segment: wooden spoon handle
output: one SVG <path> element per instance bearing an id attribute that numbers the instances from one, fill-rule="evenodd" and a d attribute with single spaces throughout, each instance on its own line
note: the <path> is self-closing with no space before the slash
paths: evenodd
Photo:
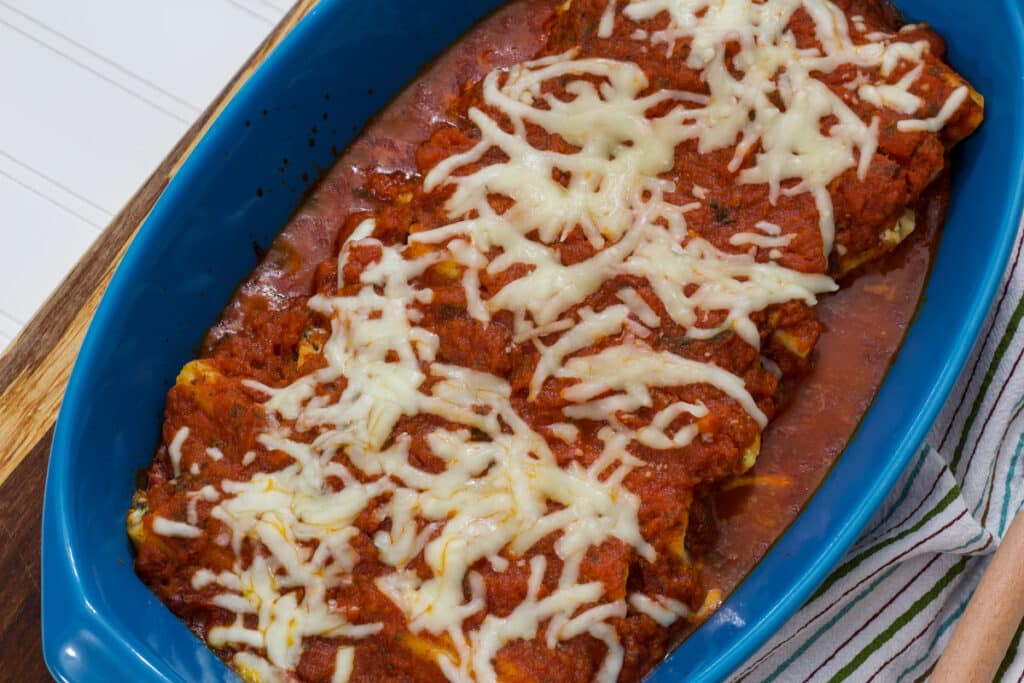
<path id="1" fill-rule="evenodd" d="M 979 584 L 930 678 L 932 683 L 991 683 L 1024 616 L 1024 513 L 1020 513 L 1014 520 Z"/>

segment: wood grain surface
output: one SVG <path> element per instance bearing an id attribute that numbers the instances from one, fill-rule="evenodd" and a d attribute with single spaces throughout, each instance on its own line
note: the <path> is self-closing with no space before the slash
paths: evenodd
<path id="1" fill-rule="evenodd" d="M 50 444 L 61 399 L 81 342 L 107 284 L 140 225 L 201 137 L 247 79 L 288 32 L 315 6 L 318 0 L 299 0 L 99 237 L 0 359 L 0 579 L 0 680 L 24 683 L 51 680 L 42 659 L 40 621 L 40 538 L 42 502 Z"/>
<path id="2" fill-rule="evenodd" d="M 990 683 L 995 679 L 1006 654 L 1024 616 L 1024 573 L 1020 570 L 1024 562 L 1024 513 L 1018 513 L 1003 539 L 977 587 L 965 611 L 959 620 L 942 656 L 930 677 L 931 683 Z"/>

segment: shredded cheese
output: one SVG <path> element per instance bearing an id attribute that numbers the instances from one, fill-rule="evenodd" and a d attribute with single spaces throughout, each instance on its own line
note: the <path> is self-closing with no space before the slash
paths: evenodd
<path id="1" fill-rule="evenodd" d="M 641 613 L 648 616 L 663 627 L 668 627 L 681 617 L 689 617 L 693 612 L 685 605 L 676 600 L 662 596 L 651 597 L 641 593 L 631 593 L 628 599 L 629 604 Z"/>
<path id="2" fill-rule="evenodd" d="M 202 534 L 202 530 L 194 525 L 170 520 L 159 516 L 153 517 L 153 532 L 159 535 L 167 537 L 190 538 L 199 538 Z"/>
<path id="3" fill-rule="evenodd" d="M 402 611 L 412 632 L 444 637 L 452 649 L 438 649 L 434 660 L 451 682 L 497 682 L 496 660 L 506 643 L 542 637 L 549 648 L 586 633 L 606 646 L 597 681 L 613 683 L 625 656 L 611 620 L 637 612 L 664 626 L 693 615 L 687 606 L 666 596 L 631 593 L 626 600 L 610 600 L 602 583 L 580 579 L 586 552 L 614 538 L 651 563 L 658 555 L 639 523 L 640 500 L 625 482 L 646 464 L 629 452 L 635 443 L 654 450 L 686 448 L 698 434 L 696 422 L 710 413 L 705 403 L 676 401 L 655 411 L 654 389 L 703 385 L 737 406 L 760 428 L 768 420 L 741 377 L 716 364 L 656 349 L 648 338 L 665 323 L 680 326 L 690 341 L 731 333 L 756 350 L 761 342 L 754 315 L 773 305 L 799 300 L 810 305 L 837 285 L 825 275 L 793 271 L 777 264 L 795 236 L 767 219 L 731 235 L 727 252 L 687 230 L 686 214 L 702 206 L 670 202 L 678 188 L 667 178 L 680 143 L 696 140 L 702 153 L 736 146 L 730 170 L 741 183 L 768 185 L 773 203 L 782 195 L 810 193 L 817 207 L 823 254 L 832 252 L 835 225 L 828 183 L 853 167 L 864 177 L 878 144 L 878 120 L 863 121 L 815 75 L 849 64 L 890 74 L 904 61 L 915 66 L 895 84 L 856 86 L 862 100 L 912 116 L 922 104 L 912 91 L 927 43 L 904 43 L 889 33 L 855 43 L 842 13 L 828 0 L 611 0 L 600 20 L 598 37 L 611 38 L 619 15 L 638 23 L 665 15 L 662 29 L 631 31 L 632 39 L 665 46 L 668 58 L 687 40 L 686 64 L 701 72 L 708 94 L 651 89 L 647 75 L 635 64 L 567 52 L 492 72 L 482 82 L 487 111 L 473 107 L 467 115 L 479 134 L 473 148 L 441 160 L 423 179 L 426 192 L 447 189 L 446 224 L 410 235 L 408 248 L 376 239 L 373 217 L 360 224 L 339 254 L 339 279 L 355 245 L 374 246 L 381 256 L 362 270 L 355 293 L 312 297 L 309 307 L 332 320 L 330 337 L 322 348 L 326 365 L 283 388 L 245 382 L 263 394 L 268 423 L 258 440 L 261 449 L 286 454 L 292 462 L 280 470 L 205 488 L 189 499 L 188 524 L 155 517 L 154 533 L 186 539 L 199 537 L 197 505 L 207 503 L 238 557 L 247 542 L 255 549 L 251 562 L 219 573 L 199 568 L 192 577 L 193 588 L 218 587 L 214 603 L 236 615 L 234 623 L 209 629 L 211 646 L 252 648 L 234 655 L 234 664 L 257 680 L 276 680 L 297 666 L 306 637 L 340 638 L 332 680 L 342 683 L 352 674 L 359 639 L 381 632 L 381 623 L 350 623 L 327 597 L 347 580 L 360 558 L 352 545 L 357 517 L 372 507 L 388 524 L 372 536 L 378 559 L 390 568 L 374 585 Z M 534 401 L 557 381 L 565 420 L 535 430 L 517 411 L 507 379 L 438 361 L 440 339 L 420 322 L 435 293 L 419 277 L 442 261 L 458 264 L 468 315 L 484 324 L 505 310 L 514 314 L 516 343 L 530 342 L 538 349 L 527 400 Z M 552 533 L 561 571 L 555 586 L 541 588 L 549 560 L 532 555 L 527 595 L 504 619 L 485 612 L 488 597 L 479 562 L 501 573 Z M 572 446 L 581 435 L 573 420 L 596 420 L 602 451 L 592 464 L 559 464 L 544 434 Z M 428 472 L 410 459 L 410 436 L 395 429 L 404 415 L 441 417 L 452 426 L 427 429 L 420 442 L 444 467 Z M 963 87 L 933 119 L 900 121 L 900 130 L 940 130 L 968 96 Z M 584 301 L 620 275 L 646 283 L 642 293 L 630 285 L 613 292 L 619 303 L 596 310 Z M 811 16 L 821 48 L 798 48 L 788 25 L 798 8 Z M 557 248 L 579 228 L 595 253 L 566 266 Z M 531 127 L 567 142 L 574 151 L 558 152 L 531 143 Z M 515 265 L 524 273 L 487 296 L 481 278 L 504 273 Z M 183 426 L 167 448 L 176 477 L 189 430 Z M 344 389 L 335 400 L 316 390 L 344 379 Z M 770 249 L 771 262 L 760 261 L 750 246 Z M 641 428 L 623 416 L 652 415 Z M 495 195 L 510 200 L 500 213 L 491 204 Z M 705 201 L 709 190 L 693 185 L 692 196 Z M 564 85 L 564 97 L 549 93 L 551 83 Z M 206 449 L 212 461 L 225 457 L 217 448 Z M 409 569 L 421 557 L 423 572 Z"/>
<path id="4" fill-rule="evenodd" d="M 637 23 L 667 14 L 668 25 L 641 39 L 666 46 L 666 55 L 671 57 L 680 41 L 690 41 L 686 64 L 700 71 L 711 93 L 707 106 L 690 109 L 685 120 L 691 127 L 690 137 L 699 139 L 701 153 L 737 145 L 732 167 L 742 183 L 769 184 L 773 203 L 782 194 L 812 193 L 819 215 L 824 255 L 832 251 L 835 227 L 829 183 L 849 168 L 856 168 L 863 179 L 878 145 L 878 119 L 865 123 L 835 93 L 814 76 L 815 72 L 829 73 L 845 63 L 868 69 L 878 67 L 886 77 L 903 61 L 918 63 L 929 46 L 923 40 L 910 45 L 889 34 L 865 36 L 869 43 L 857 43 L 851 38 L 846 17 L 830 0 L 631 0 L 621 9 L 624 15 Z M 908 91 L 916 75 L 894 85 L 862 88 L 861 98 L 905 112 L 920 101 Z M 813 18 L 820 49 L 800 49 L 788 28 L 792 15 L 801 8 Z M 753 156 L 753 166 L 740 169 L 749 153 L 761 147 Z M 822 121 L 833 117 L 837 121 L 823 134 Z M 941 127 L 946 120 L 939 118 L 919 125 Z M 729 56 L 726 45 L 738 46 L 738 52 Z M 796 186 L 783 190 L 786 181 L 797 181 Z M 731 72 L 727 58 L 742 75 Z M 781 108 L 771 96 L 781 99 Z"/>
<path id="5" fill-rule="evenodd" d="M 189 427 L 185 426 L 178 429 L 168 447 L 168 452 L 175 479 L 181 475 L 181 462 L 183 455 L 181 449 L 190 432 Z"/>
<path id="6" fill-rule="evenodd" d="M 355 649 L 349 646 L 339 648 L 335 656 L 335 668 L 332 677 L 332 683 L 348 683 L 354 668 L 355 658 Z"/>
<path id="7" fill-rule="evenodd" d="M 903 120 L 897 123 L 897 128 L 902 132 L 921 131 L 934 133 L 942 130 L 967 99 L 969 92 L 968 86 L 961 86 L 951 93 L 947 100 L 936 116 L 926 119 Z"/>

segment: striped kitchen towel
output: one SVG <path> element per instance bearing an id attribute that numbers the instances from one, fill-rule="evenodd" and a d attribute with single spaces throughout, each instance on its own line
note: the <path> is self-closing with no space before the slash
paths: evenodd
<path id="1" fill-rule="evenodd" d="M 1008 269 L 970 360 L 926 442 L 879 512 L 832 575 L 802 609 L 734 677 L 733 681 L 876 681 L 909 682 L 927 679 L 1007 527 L 1024 504 L 1024 349 L 1024 263 L 1020 257 L 1024 240 L 1019 233 Z M 1000 680 L 1024 682 L 1024 650 L 1019 629 L 1002 663 Z"/>

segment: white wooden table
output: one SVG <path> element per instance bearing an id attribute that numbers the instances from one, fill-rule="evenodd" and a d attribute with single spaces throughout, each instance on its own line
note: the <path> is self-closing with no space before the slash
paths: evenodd
<path id="1" fill-rule="evenodd" d="M 0 232 L 5 258 L 0 268 L 0 353 L 5 348 L 90 245 L 291 6 L 292 0 L 0 0 Z"/>

